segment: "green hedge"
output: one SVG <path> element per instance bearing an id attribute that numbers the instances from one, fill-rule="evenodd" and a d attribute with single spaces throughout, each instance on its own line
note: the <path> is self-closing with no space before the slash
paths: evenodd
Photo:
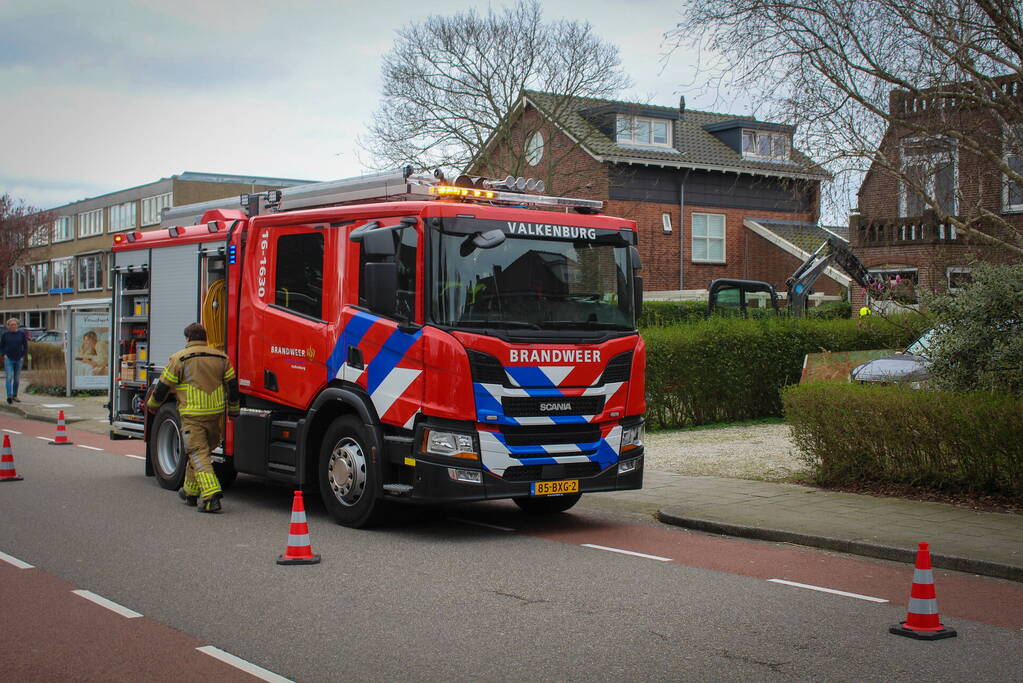
<path id="1" fill-rule="evenodd" d="M 781 388 L 798 382 L 805 354 L 822 351 L 842 351 L 905 347 L 926 324 L 919 318 L 906 319 L 911 329 L 905 331 L 883 320 L 822 320 L 775 318 L 760 320 L 716 318 L 676 327 L 651 327 L 641 331 L 647 347 L 646 382 L 649 424 L 653 428 L 675 428 L 782 415 Z"/>
<path id="2" fill-rule="evenodd" d="M 676 302 L 660 301 L 644 301 L 642 313 L 637 323 L 639 328 L 673 326 L 695 322 L 702 320 L 706 317 L 707 302 L 693 301 Z"/>
<path id="3" fill-rule="evenodd" d="M 851 317 L 851 306 L 850 302 L 844 301 L 829 301 L 814 307 L 807 309 L 806 314 L 808 318 L 815 319 L 846 319 Z"/>
<path id="4" fill-rule="evenodd" d="M 957 393 L 915 390 L 901 386 L 872 386 L 833 382 L 820 382 L 785 389 L 783 396 L 786 420 L 792 427 L 794 439 L 820 485 L 843 485 L 867 482 L 923 486 L 944 491 L 1023 496 L 1023 399 L 985 393 Z"/>

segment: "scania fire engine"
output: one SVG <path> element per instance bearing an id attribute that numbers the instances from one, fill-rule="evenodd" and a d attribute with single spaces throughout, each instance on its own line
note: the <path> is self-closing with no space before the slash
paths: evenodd
<path id="1" fill-rule="evenodd" d="M 223 486 L 241 472 L 298 487 L 318 487 L 327 509 L 340 524 L 358 527 L 371 522 L 390 501 L 425 502 L 512 499 L 526 511 L 560 512 L 574 505 L 582 493 L 642 487 L 645 347 L 635 328 L 643 293 L 635 222 L 600 214 L 601 202 L 543 195 L 535 182 L 513 177 L 498 181 L 461 176 L 454 182 L 405 170 L 242 196 L 242 210 L 215 201 L 168 210 L 160 229 L 115 235 L 111 434 L 146 439 L 146 471 L 165 488 L 178 489 L 184 475 L 179 416 L 171 400 L 154 415 L 145 413 L 143 398 L 171 354 L 183 345 L 182 328 L 201 318 L 211 341 L 229 354 L 239 378 L 242 412 L 227 423 L 225 443 L 213 460 Z"/>

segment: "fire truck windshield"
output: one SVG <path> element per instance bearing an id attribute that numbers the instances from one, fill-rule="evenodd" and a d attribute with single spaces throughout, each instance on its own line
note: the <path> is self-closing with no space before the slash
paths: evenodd
<path id="1" fill-rule="evenodd" d="M 527 328 L 548 330 L 573 329 L 632 330 L 635 326 L 633 310 L 633 288 L 629 265 L 629 247 L 620 240 L 560 240 L 510 235 L 495 247 L 481 248 L 473 244 L 473 234 L 437 232 L 432 241 L 432 318 L 435 323 L 456 328 L 487 327 Z"/>

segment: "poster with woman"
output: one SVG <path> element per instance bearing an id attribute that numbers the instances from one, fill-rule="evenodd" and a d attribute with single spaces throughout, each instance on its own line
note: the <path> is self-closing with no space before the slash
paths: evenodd
<path id="1" fill-rule="evenodd" d="M 73 356 L 72 389 L 103 389 L 109 386 L 109 329 L 110 319 L 108 313 L 82 312 L 75 311 L 73 322 L 73 335 L 71 341 Z"/>

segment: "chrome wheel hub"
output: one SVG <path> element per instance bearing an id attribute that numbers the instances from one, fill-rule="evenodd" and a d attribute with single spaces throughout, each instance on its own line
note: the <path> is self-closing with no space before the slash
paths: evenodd
<path id="1" fill-rule="evenodd" d="M 361 498 L 365 490 L 367 465 L 365 455 L 358 442 L 348 436 L 338 441 L 331 453 L 327 467 L 327 477 L 330 487 L 338 501 L 347 506 L 355 505 Z"/>

